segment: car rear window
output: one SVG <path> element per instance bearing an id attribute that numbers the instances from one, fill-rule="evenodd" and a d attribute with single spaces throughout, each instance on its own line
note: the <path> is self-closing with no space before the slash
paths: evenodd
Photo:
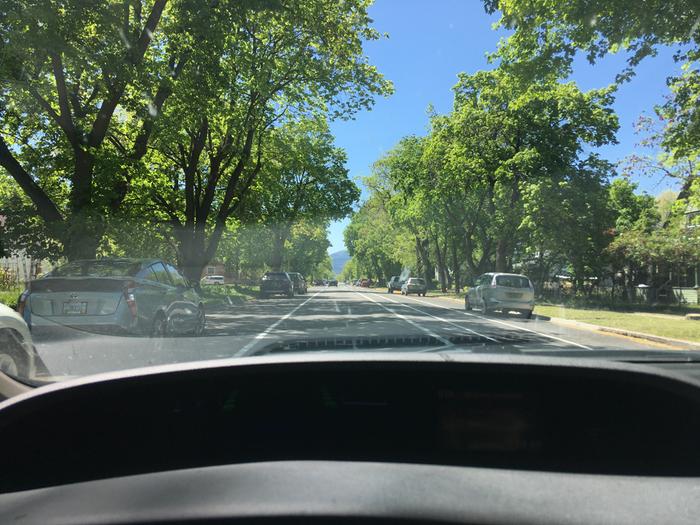
<path id="1" fill-rule="evenodd" d="M 496 285 L 511 288 L 530 288 L 530 283 L 529 278 L 521 276 L 505 275 L 501 275 L 496 277 Z"/>
<path id="2" fill-rule="evenodd" d="M 285 273 L 266 273 L 263 278 L 267 280 L 287 280 L 288 278 L 287 274 Z"/>
<path id="3" fill-rule="evenodd" d="M 412 284 L 422 285 L 425 283 L 424 279 L 420 278 L 411 278 L 410 280 L 409 278 L 409 283 Z"/>
<path id="4" fill-rule="evenodd" d="M 55 277 L 134 277 L 140 270 L 142 265 L 138 262 L 130 261 L 74 261 L 53 270 L 51 275 Z"/>

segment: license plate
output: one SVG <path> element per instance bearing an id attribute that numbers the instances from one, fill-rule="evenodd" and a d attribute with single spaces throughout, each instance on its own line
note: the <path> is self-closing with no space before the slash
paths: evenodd
<path id="1" fill-rule="evenodd" d="M 63 302 L 63 313 L 68 315 L 85 314 L 87 313 L 87 302 L 70 301 L 72 302 Z"/>
<path id="2" fill-rule="evenodd" d="M 512 298 L 520 298 L 522 297 L 522 293 L 514 293 L 510 292 L 512 293 L 507 293 L 507 297 Z"/>

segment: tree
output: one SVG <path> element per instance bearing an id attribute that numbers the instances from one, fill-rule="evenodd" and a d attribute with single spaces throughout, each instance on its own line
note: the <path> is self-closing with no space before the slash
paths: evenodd
<path id="1" fill-rule="evenodd" d="M 32 202 L 34 214 L 44 221 L 48 235 L 62 245 L 64 254 L 70 258 L 94 256 L 110 215 L 119 209 L 129 189 L 130 181 L 147 149 L 157 117 L 194 49 L 192 41 L 205 48 L 207 40 L 203 26 L 196 27 L 198 6 L 185 1 L 168 6 L 167 0 L 149 0 L 126 2 L 114 0 L 102 3 L 71 1 L 58 4 L 47 0 L 5 2 L 0 16 L 0 164 Z"/>
<path id="2" fill-rule="evenodd" d="M 257 180 L 265 164 L 274 162 L 274 144 L 277 134 L 272 128 L 303 116 L 328 114 L 332 117 L 347 118 L 360 108 L 370 108 L 375 95 L 389 93 L 392 87 L 367 61 L 362 49 L 363 41 L 379 38 L 366 13 L 368 0 L 351 0 L 340 3 L 330 0 L 283 0 L 279 10 L 239 11 L 226 20 L 226 29 L 216 33 L 223 35 L 222 52 L 201 66 L 214 70 L 206 76 L 212 83 L 203 85 L 197 72 L 181 78 L 186 87 L 163 117 L 169 122 L 157 139 L 157 151 L 154 160 L 160 168 L 161 176 L 158 180 L 143 179 L 143 187 L 162 219 L 170 223 L 178 243 L 179 260 L 187 277 L 197 277 L 216 251 L 219 240 L 231 221 L 255 222 L 255 198 L 248 202 L 256 185 L 264 192 L 264 183 Z"/>
<path id="3" fill-rule="evenodd" d="M 278 270 L 282 267 L 285 243 L 289 237 L 295 224 L 301 221 L 311 221 L 317 223 L 340 219 L 348 215 L 360 194 L 359 189 L 348 176 L 345 151 L 334 146 L 334 140 L 325 121 L 320 120 L 306 120 L 286 125 L 272 136 L 268 149 L 269 160 L 259 176 L 258 190 L 251 205 L 260 211 L 263 220 L 274 234 L 273 250 L 269 264 L 271 268 Z"/>

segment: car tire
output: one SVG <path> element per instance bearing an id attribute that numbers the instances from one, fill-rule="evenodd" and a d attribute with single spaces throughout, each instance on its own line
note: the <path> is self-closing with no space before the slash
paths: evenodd
<path id="1" fill-rule="evenodd" d="M 193 331 L 193 334 L 198 337 L 203 335 L 206 327 L 206 316 L 205 311 L 203 305 L 199 305 L 197 316 L 197 323 Z"/>
<path id="2" fill-rule="evenodd" d="M 524 319 L 530 319 L 532 318 L 533 310 L 521 310 L 521 314 Z"/>
<path id="3" fill-rule="evenodd" d="M 291 289 L 287 292 L 287 297 L 292 298 L 294 297 L 294 291 L 295 290 Z"/>
<path id="4" fill-rule="evenodd" d="M 13 330 L 7 329 L 0 331 L 0 371 L 14 377 L 28 377 L 30 374 L 30 357 L 22 341 L 21 335 Z"/>
<path id="5" fill-rule="evenodd" d="M 155 317 L 151 329 L 150 337 L 155 338 L 163 338 L 168 336 L 169 331 L 168 322 L 166 317 L 163 313 L 158 313 Z"/>

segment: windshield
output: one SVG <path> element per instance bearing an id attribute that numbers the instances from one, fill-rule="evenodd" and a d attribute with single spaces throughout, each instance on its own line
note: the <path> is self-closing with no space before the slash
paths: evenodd
<path id="1" fill-rule="evenodd" d="M 514 288 L 530 288 L 530 282 L 528 278 L 521 276 L 504 275 L 496 276 L 496 285 L 505 287 Z"/>
<path id="2" fill-rule="evenodd" d="M 296 352 L 471 352 L 585 357 L 624 351 L 673 353 L 700 349 L 700 67 L 700 12 L 692 1 L 628 2 L 478 0 L 474 1 L 300 0 L 198 2 L 175 0 L 84 1 L 14 0 L 0 6 L 0 301 L 14 310 L 0 328 L 0 371 L 31 384 L 149 366 Z"/>

